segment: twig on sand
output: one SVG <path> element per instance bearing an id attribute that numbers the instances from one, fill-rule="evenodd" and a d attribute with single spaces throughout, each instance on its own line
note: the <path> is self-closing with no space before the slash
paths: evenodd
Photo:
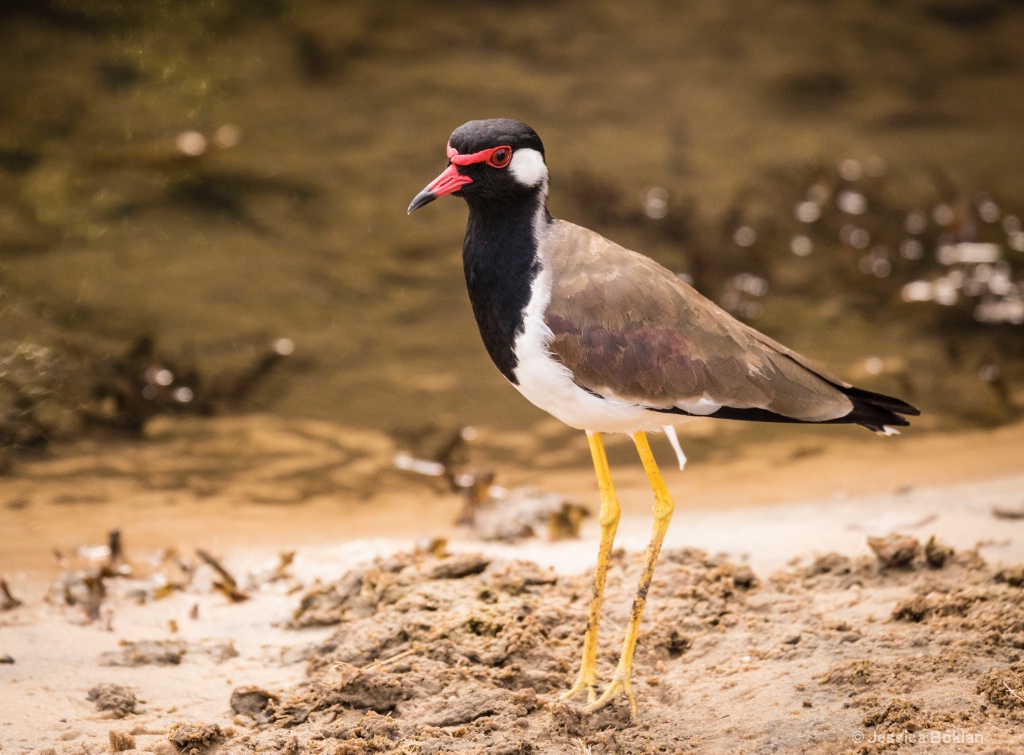
<path id="1" fill-rule="evenodd" d="M 0 579 L 0 610 L 9 610 L 22 605 L 22 601 L 16 598 L 11 594 L 8 583 L 4 579 Z"/>
<path id="2" fill-rule="evenodd" d="M 196 555 L 202 560 L 210 566 L 220 575 L 222 579 L 214 583 L 216 588 L 225 594 L 234 602 L 242 602 L 248 600 L 249 596 L 239 588 L 237 582 L 231 573 L 210 553 L 202 549 L 196 549 Z"/>
<path id="3" fill-rule="evenodd" d="M 414 654 L 421 651 L 423 647 L 418 643 L 414 643 L 411 647 L 386 659 L 377 659 L 362 668 L 361 671 L 367 671 L 378 668 Z"/>
<path id="4" fill-rule="evenodd" d="M 1023 703 L 1024 703 L 1024 697 L 1023 697 L 1009 686 L 1009 685 L 1005 680 L 1001 680 L 1003 685 L 1007 691 L 1014 697 Z"/>

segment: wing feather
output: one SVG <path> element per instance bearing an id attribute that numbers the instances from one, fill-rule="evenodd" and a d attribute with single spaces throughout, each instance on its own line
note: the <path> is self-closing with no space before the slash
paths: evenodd
<path id="1" fill-rule="evenodd" d="M 654 261 L 623 248 L 586 229 L 561 221 L 554 221 L 543 246 L 544 262 L 553 268 L 555 282 L 545 317 L 553 335 L 549 351 L 574 373 L 577 384 L 598 395 L 623 399 L 643 406 L 668 411 L 701 401 L 729 408 L 764 410 L 796 421 L 828 421 L 848 415 L 854 406 L 841 389 L 851 387 L 820 367 L 738 321 Z"/>

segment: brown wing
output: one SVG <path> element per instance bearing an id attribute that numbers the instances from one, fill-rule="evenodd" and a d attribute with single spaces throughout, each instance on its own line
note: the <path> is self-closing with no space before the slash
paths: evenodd
<path id="1" fill-rule="evenodd" d="M 545 319 L 554 336 L 549 350 L 574 373 L 577 384 L 599 395 L 618 398 L 660 410 L 703 399 L 733 409 L 760 409 L 800 421 L 824 421 L 846 416 L 854 405 L 836 386 L 851 387 L 808 360 L 734 319 L 656 262 L 619 246 L 586 229 L 556 220 L 543 247 L 545 263 L 552 268 L 554 284 Z"/>

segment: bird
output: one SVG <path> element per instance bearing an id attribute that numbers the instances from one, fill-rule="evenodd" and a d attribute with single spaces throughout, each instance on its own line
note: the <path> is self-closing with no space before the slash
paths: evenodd
<path id="1" fill-rule="evenodd" d="M 631 682 L 635 646 L 655 567 L 674 508 L 673 500 L 652 453 L 647 433 L 665 431 L 682 468 L 686 462 L 674 426 L 697 418 L 816 424 L 857 424 L 884 436 L 897 433 L 920 410 L 899 399 L 856 387 L 730 315 L 665 267 L 586 228 L 551 216 L 547 208 L 549 174 L 544 146 L 533 128 L 515 119 L 471 120 L 454 130 L 447 143 L 447 167 L 410 202 L 408 214 L 447 194 L 462 198 L 469 208 L 462 257 L 469 300 L 486 350 L 499 371 L 526 399 L 571 427 L 585 431 L 598 483 L 600 539 L 579 673 L 562 700 L 586 693 L 585 712 L 595 711 L 624 695 L 632 721 L 637 719 L 637 705 Z M 620 513 L 602 435 L 615 433 L 631 435 L 653 492 L 653 528 L 614 674 L 598 695 L 597 646 L 606 577 Z"/>

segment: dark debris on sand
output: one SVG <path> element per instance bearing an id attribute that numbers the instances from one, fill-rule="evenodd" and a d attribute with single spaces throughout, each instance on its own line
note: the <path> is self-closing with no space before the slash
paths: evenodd
<path id="1" fill-rule="evenodd" d="M 236 412 L 252 405 L 255 393 L 293 350 L 292 341 L 280 338 L 248 365 L 214 372 L 205 371 L 187 357 L 172 355 L 159 348 L 153 335 L 141 335 L 120 354 L 93 352 L 69 342 L 46 346 L 30 343 L 0 344 L 0 474 L 7 472 L 17 458 L 43 454 L 54 443 L 95 435 L 141 438 L 148 422 L 159 415 L 191 415 L 208 416 Z"/>

